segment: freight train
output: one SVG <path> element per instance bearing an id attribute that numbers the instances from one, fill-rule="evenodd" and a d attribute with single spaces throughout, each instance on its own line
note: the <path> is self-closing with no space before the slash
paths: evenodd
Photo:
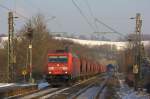
<path id="1" fill-rule="evenodd" d="M 69 84 L 73 82 L 78 80 L 87 78 L 95 75 L 106 71 L 106 67 L 95 61 L 91 60 L 88 59 L 84 57 L 80 57 L 80 58 L 76 55 L 68 51 L 62 50 L 57 50 L 53 51 L 50 51 L 47 56 L 48 56 L 47 59 L 46 74 L 46 81 L 52 85 Z"/>

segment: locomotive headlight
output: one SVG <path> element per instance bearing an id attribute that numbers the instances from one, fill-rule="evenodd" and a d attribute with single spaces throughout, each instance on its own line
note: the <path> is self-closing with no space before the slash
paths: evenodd
<path id="1" fill-rule="evenodd" d="M 51 72 L 48 73 L 51 74 Z"/>
<path id="2" fill-rule="evenodd" d="M 67 72 L 66 70 L 65 74 L 69 73 Z"/>
<path id="3" fill-rule="evenodd" d="M 69 68 L 66 67 L 62 67 L 63 70 L 67 70 Z"/>
<path id="4" fill-rule="evenodd" d="M 48 67 L 49 70 L 54 70 L 54 67 Z"/>

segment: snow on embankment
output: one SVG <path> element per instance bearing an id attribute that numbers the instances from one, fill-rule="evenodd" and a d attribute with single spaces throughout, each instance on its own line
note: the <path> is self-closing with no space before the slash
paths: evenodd
<path id="1" fill-rule="evenodd" d="M 148 93 L 142 92 L 137 92 L 127 86 L 124 82 L 124 80 L 119 80 L 120 84 L 120 88 L 117 92 L 117 96 L 118 95 L 120 99 L 150 99 L 150 95 L 146 94 Z"/>
<path id="2" fill-rule="evenodd" d="M 126 48 L 127 48 L 127 43 L 129 42 L 120 42 L 106 41 L 101 41 L 87 40 L 75 39 L 71 38 L 59 37 L 54 37 L 55 39 L 62 40 L 68 40 L 73 42 L 76 43 L 83 45 L 88 45 L 90 47 L 98 45 L 111 45 L 111 46 L 115 45 L 116 46 L 118 50 L 122 50 Z M 144 44 L 145 47 L 147 45 L 150 44 L 150 41 L 142 41 Z"/>
<path id="3" fill-rule="evenodd" d="M 76 43 L 83 45 L 88 45 L 90 47 L 98 45 L 114 45 L 118 48 L 116 49 L 122 49 L 126 48 L 126 42 L 117 42 L 107 41 L 103 41 L 89 40 L 85 40 L 77 39 L 69 38 L 59 37 L 55 37 L 55 39 L 62 40 L 68 40 L 73 42 Z"/>

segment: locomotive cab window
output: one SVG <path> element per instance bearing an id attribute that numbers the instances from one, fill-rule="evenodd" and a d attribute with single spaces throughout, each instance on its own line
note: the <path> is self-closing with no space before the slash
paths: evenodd
<path id="1" fill-rule="evenodd" d="M 48 56 L 48 62 L 68 62 L 68 57 L 66 56 Z"/>

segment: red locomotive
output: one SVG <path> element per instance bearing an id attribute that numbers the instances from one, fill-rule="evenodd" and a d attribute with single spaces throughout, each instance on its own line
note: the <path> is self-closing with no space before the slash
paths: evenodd
<path id="1" fill-rule="evenodd" d="M 71 52 L 63 50 L 55 50 L 57 51 L 52 51 L 48 53 L 48 62 L 46 68 L 46 79 L 49 83 L 53 85 L 57 84 L 62 84 L 80 79 L 83 79 L 88 77 L 91 76 L 98 74 L 98 73 L 105 72 L 105 70 L 104 66 L 103 66 L 98 63 L 91 61 L 93 60 L 88 60 L 85 58 L 80 58 L 74 54 L 71 53 Z"/>

